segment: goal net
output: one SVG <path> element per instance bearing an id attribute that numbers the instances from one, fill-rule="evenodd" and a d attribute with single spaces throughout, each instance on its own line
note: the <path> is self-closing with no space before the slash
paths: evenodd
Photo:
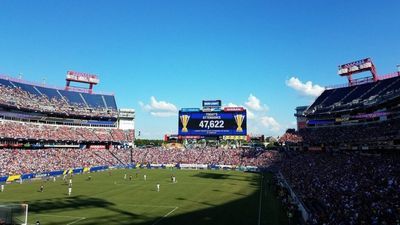
<path id="1" fill-rule="evenodd" d="M 27 225 L 28 223 L 28 205 L 26 204 L 0 204 L 0 225 Z"/>

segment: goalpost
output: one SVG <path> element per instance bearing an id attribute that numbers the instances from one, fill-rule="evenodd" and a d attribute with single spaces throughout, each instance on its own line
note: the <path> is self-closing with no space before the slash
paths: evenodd
<path id="1" fill-rule="evenodd" d="M 0 204 L 0 224 L 9 225 L 28 225 L 28 204 Z"/>

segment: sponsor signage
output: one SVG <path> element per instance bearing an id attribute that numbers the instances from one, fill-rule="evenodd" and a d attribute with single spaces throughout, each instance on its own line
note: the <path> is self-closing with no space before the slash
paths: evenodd
<path id="1" fill-rule="evenodd" d="M 222 105 L 222 101 L 220 100 L 203 100 L 203 108 L 220 108 Z"/>
<path id="2" fill-rule="evenodd" d="M 225 107 L 224 110 L 226 112 L 239 111 L 243 111 L 246 110 L 242 107 Z"/>

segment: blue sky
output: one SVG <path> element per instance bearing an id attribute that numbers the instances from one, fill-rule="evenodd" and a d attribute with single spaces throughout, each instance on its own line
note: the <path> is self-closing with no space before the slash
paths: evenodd
<path id="1" fill-rule="evenodd" d="M 210 0 L 108 1 L 91 0 L 79 1 L 9 1 L 3 0 L 0 4 L 0 74 L 15 76 L 22 72 L 24 80 L 41 81 L 44 77 L 49 85 L 64 85 L 65 71 L 70 70 L 100 74 L 101 82 L 95 90 L 115 92 L 119 107 L 135 108 L 137 112 L 137 130 L 141 131 L 143 137 L 162 138 L 164 133 L 177 133 L 177 117 L 174 109 L 184 107 L 200 107 L 202 99 L 220 99 L 226 104 L 244 105 L 254 114 L 248 126 L 254 134 L 279 135 L 288 127 L 294 127 L 294 107 L 311 103 L 319 89 L 314 86 L 308 89 L 300 84 L 310 81 L 321 86 L 347 82 L 335 74 L 339 64 L 372 56 L 380 74 L 392 73 L 400 62 L 400 21 L 398 17 L 400 9 L 400 0 L 371 1 L 348 1 L 328 0 L 324 1 Z M 289 88 L 288 82 L 291 77 L 297 77 L 301 83 L 293 79 Z"/>

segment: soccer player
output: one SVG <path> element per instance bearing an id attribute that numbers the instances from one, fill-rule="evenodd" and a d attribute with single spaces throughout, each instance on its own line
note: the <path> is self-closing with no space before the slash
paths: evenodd
<path id="1" fill-rule="evenodd" d="M 127 180 L 127 174 L 124 174 L 124 180 Z"/>
<path id="2" fill-rule="evenodd" d="M 68 190 L 68 196 L 71 196 L 72 192 L 72 187 L 69 187 Z"/>
<path id="3" fill-rule="evenodd" d="M 72 179 L 69 179 L 69 185 L 71 188 L 72 184 Z"/>
<path id="4" fill-rule="evenodd" d="M 157 188 L 157 192 L 160 192 L 160 184 L 158 182 L 156 186 Z"/>
<path id="5" fill-rule="evenodd" d="M 173 183 L 178 183 L 176 181 L 176 177 L 174 175 L 173 177 L 172 180 L 173 178 Z"/>
<path id="6" fill-rule="evenodd" d="M 1 188 L 1 192 L 4 192 L 4 185 L 2 183 Z"/>
<path id="7" fill-rule="evenodd" d="M 53 177 L 53 182 L 56 182 L 56 177 Z"/>
<path id="8" fill-rule="evenodd" d="M 132 182 L 133 177 L 131 174 L 129 177 L 130 182 L 131 180 Z"/>
<path id="9" fill-rule="evenodd" d="M 144 177 L 144 181 L 148 180 L 147 179 L 147 175 L 145 173 Z"/>
<path id="10" fill-rule="evenodd" d="M 92 179 L 92 178 L 89 174 L 88 181 L 91 181 Z"/>
<path id="11" fill-rule="evenodd" d="M 40 192 L 43 192 L 44 190 L 44 185 L 41 185 L 40 188 Z"/>

